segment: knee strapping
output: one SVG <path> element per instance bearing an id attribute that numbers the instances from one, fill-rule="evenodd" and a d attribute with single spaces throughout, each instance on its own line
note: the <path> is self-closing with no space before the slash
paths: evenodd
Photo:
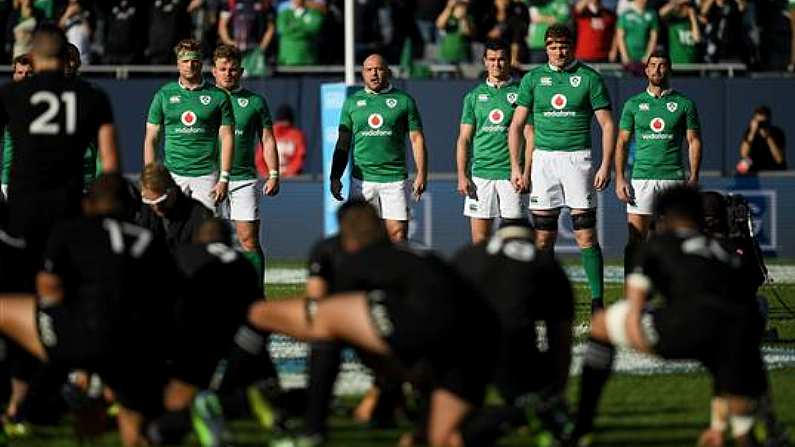
<path id="1" fill-rule="evenodd" d="M 595 228 L 596 224 L 596 210 L 588 210 L 587 212 L 572 215 L 572 226 L 574 230 L 578 230 L 591 229 Z"/>
<path id="2" fill-rule="evenodd" d="M 533 225 L 537 230 L 548 231 L 557 231 L 558 227 L 558 214 L 552 215 L 539 214 L 533 213 Z"/>
<path id="3" fill-rule="evenodd" d="M 316 299 L 308 297 L 306 297 L 304 302 L 305 318 L 307 325 L 311 326 L 314 322 L 318 307 L 318 303 Z"/>

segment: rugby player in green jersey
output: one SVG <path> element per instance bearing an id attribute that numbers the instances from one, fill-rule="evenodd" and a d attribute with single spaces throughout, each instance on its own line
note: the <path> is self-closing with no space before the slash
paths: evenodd
<path id="1" fill-rule="evenodd" d="M 352 166 L 351 197 L 362 197 L 376 207 L 387 228 L 390 238 L 396 241 L 406 239 L 408 231 L 409 207 L 409 186 L 415 199 L 419 200 L 426 187 L 427 177 L 427 153 L 420 115 L 413 98 L 405 92 L 392 87 L 389 81 L 391 72 L 382 56 L 374 53 L 365 59 L 362 69 L 364 88 L 347 98 L 343 105 L 339 127 L 339 134 L 334 153 L 330 178 L 332 195 L 338 200 L 342 200 L 342 184 L 340 179 L 348 163 L 349 151 L 353 147 Z M 405 142 L 406 134 L 410 140 L 417 173 L 413 184 L 409 184 L 406 165 Z"/>
<path id="2" fill-rule="evenodd" d="M 225 198 L 227 193 L 234 148 L 234 117 L 230 100 L 226 92 L 205 82 L 202 75 L 202 56 L 200 43 L 192 39 L 184 39 L 174 47 L 179 75 L 178 81 L 166 84 L 155 93 L 148 114 L 144 144 L 144 165 L 155 162 L 161 130 L 166 134 L 164 148 L 165 164 L 178 186 L 189 195 L 212 210 Z M 218 141 L 220 137 L 220 174 L 219 169 Z"/>
<path id="3" fill-rule="evenodd" d="M 581 251 L 582 259 L 592 296 L 592 309 L 603 308 L 603 257 L 596 235 L 596 191 L 603 191 L 609 183 L 614 149 L 614 127 L 609 96 L 603 79 L 596 71 L 573 58 L 573 32 L 564 25 L 551 25 L 544 36 L 549 63 L 531 70 L 521 80 L 517 102 L 509 132 L 509 147 L 511 159 L 511 178 L 515 189 L 530 189 L 530 207 L 536 232 L 536 245 L 541 250 L 552 250 L 557 236 L 559 211 L 564 206 L 570 209 L 576 242 Z M 594 175 L 592 167 L 591 142 L 591 123 L 594 115 L 601 128 L 602 160 L 599 168 Z M 525 167 L 520 166 L 520 155 L 522 132 L 531 113 L 532 130 L 525 139 Z"/>
<path id="4" fill-rule="evenodd" d="M 700 127 L 698 113 L 694 102 L 681 93 L 670 88 L 669 83 L 671 64 L 668 54 L 662 51 L 654 51 L 648 59 L 644 70 L 649 83 L 645 91 L 631 97 L 625 102 L 620 120 L 615 161 L 617 198 L 627 204 L 628 242 L 625 251 L 625 272 L 631 272 L 633 251 L 646 238 L 652 216 L 654 197 L 662 190 L 685 181 L 692 186 L 698 186 L 701 159 L 701 141 L 699 131 Z M 636 141 L 635 157 L 629 182 L 625 173 L 629 147 L 633 133 Z M 683 140 L 687 140 L 688 148 L 689 172 L 685 173 L 681 148 Z"/>
<path id="5" fill-rule="evenodd" d="M 483 58 L 487 74 L 486 80 L 468 92 L 464 99 L 456 152 L 459 195 L 465 196 L 464 215 L 470 217 L 472 242 L 476 244 L 489 237 L 494 218 L 498 217 L 504 220 L 526 219 L 526 195 L 514 189 L 510 181 L 511 168 L 507 140 L 508 128 L 514 111 L 519 83 L 511 77 L 510 48 L 502 41 L 491 40 L 486 43 Z"/>
<path id="6" fill-rule="evenodd" d="M 3 134 L 3 154 L 2 177 L 0 195 L 0 200 L 6 200 L 11 168 L 11 164 L 13 157 L 13 142 L 7 127 Z M 13 72 L 12 77 L 13 82 L 17 82 L 30 77 L 33 75 L 33 66 L 31 56 L 24 54 L 14 58 L 12 65 Z"/>
<path id="7" fill-rule="evenodd" d="M 244 254 L 254 265 L 261 281 L 264 273 L 264 255 L 259 242 L 259 207 L 261 192 L 268 196 L 275 196 L 279 190 L 278 154 L 272 127 L 272 120 L 266 100 L 261 96 L 240 86 L 240 81 L 244 70 L 241 65 L 241 53 L 234 46 L 222 45 L 215 50 L 213 57 L 213 75 L 217 86 L 229 93 L 235 118 L 235 149 L 231 169 L 228 196 L 221 206 L 221 216 L 235 223 L 237 236 Z M 270 170 L 268 179 L 260 190 L 255 163 L 255 150 L 261 141 L 263 156 L 267 165 L 276 168 Z"/>

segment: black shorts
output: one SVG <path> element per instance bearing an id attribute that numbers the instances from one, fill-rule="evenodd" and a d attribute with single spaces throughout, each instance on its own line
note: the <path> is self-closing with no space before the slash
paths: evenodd
<path id="1" fill-rule="evenodd" d="M 177 323 L 176 336 L 171 374 L 175 378 L 200 388 L 207 388 L 220 361 L 227 357 L 234 343 L 234 337 L 238 330 L 246 321 L 246 314 L 252 300 L 243 299 L 225 303 L 221 297 L 212 297 L 212 299 L 203 299 L 197 296 L 189 296 L 181 299 L 177 307 Z"/>
<path id="2" fill-rule="evenodd" d="M 92 369 L 94 365 L 101 361 L 102 357 L 112 349 L 108 334 L 100 330 L 92 329 L 87 322 L 91 319 L 62 304 L 44 306 L 39 303 L 36 310 L 36 321 L 39 338 L 46 351 L 49 361 L 59 363 L 66 366 Z"/>
<path id="3" fill-rule="evenodd" d="M 765 371 L 760 349 L 759 316 L 753 312 L 740 312 L 730 306 L 724 306 L 714 303 L 697 303 L 699 304 L 681 305 L 660 310 L 653 313 L 653 325 L 659 336 L 659 340 L 654 347 L 655 352 L 664 358 L 671 359 L 691 359 L 700 361 L 713 377 L 715 393 L 752 397 L 760 396 L 767 387 Z"/>
<path id="4" fill-rule="evenodd" d="M 438 296 L 404 297 L 389 291 L 376 290 L 368 293 L 367 298 L 370 315 L 376 329 L 389 346 L 394 355 L 406 365 L 412 365 L 421 359 L 427 359 L 433 370 L 435 387 L 446 389 L 474 405 L 481 405 L 486 385 L 491 381 L 496 357 L 496 330 L 495 321 L 490 314 L 476 319 L 471 312 L 462 312 L 453 299 L 445 300 Z"/>

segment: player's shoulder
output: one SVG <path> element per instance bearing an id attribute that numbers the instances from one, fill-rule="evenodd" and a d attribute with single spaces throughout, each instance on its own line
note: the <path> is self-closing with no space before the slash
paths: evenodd
<path id="1" fill-rule="evenodd" d="M 181 91 L 183 89 L 179 85 L 177 81 L 170 81 L 161 85 L 154 94 L 167 94 Z"/>
<path id="2" fill-rule="evenodd" d="M 550 71 L 548 65 L 549 64 L 542 64 L 531 69 L 522 76 L 521 82 L 534 81 L 542 76 L 548 75 Z"/>
<path id="3" fill-rule="evenodd" d="M 648 94 L 645 90 L 631 96 L 625 101 L 624 105 L 625 109 L 632 107 L 636 104 L 640 103 L 649 98 Z"/>
<path id="4" fill-rule="evenodd" d="M 594 68 L 587 64 L 580 61 L 577 61 L 573 71 L 574 74 L 584 76 L 591 78 L 596 78 L 601 79 L 602 75 Z"/>

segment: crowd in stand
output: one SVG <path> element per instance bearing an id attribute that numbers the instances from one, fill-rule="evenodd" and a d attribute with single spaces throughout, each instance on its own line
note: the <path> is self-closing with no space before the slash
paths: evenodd
<path id="1" fill-rule="evenodd" d="M 417 60 L 454 64 L 477 62 L 484 40 L 498 38 L 510 41 L 514 64 L 535 63 L 545 61 L 543 35 L 549 24 L 566 23 L 576 31 L 576 57 L 587 62 L 619 62 L 632 71 L 656 48 L 667 48 L 675 63 L 743 62 L 755 70 L 793 71 L 794 60 L 795 0 L 356 0 L 355 17 L 356 50 L 358 57 L 375 52 L 383 54 L 390 63 L 405 63 Z M 206 54 L 219 43 L 234 45 L 244 52 L 244 66 L 249 76 L 266 75 L 272 67 L 340 64 L 343 60 L 343 0 L 0 0 L 0 21 L 6 24 L 0 47 L 4 60 L 29 52 L 31 33 L 43 22 L 57 23 L 79 49 L 85 64 L 172 64 L 172 46 L 182 38 L 193 37 L 207 45 Z"/>

